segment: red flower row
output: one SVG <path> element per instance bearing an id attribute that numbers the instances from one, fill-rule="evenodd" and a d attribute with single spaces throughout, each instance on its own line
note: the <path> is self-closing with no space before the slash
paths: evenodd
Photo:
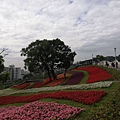
<path id="1" fill-rule="evenodd" d="M 23 89 L 29 86 L 30 84 L 30 82 L 22 84 L 15 86 L 14 86 L 11 88 Z"/>
<path id="2" fill-rule="evenodd" d="M 41 84 L 44 82 L 40 80 L 38 81 L 33 82 L 33 84 L 28 86 L 27 89 L 34 88 L 36 85 Z"/>
<path id="3" fill-rule="evenodd" d="M 105 95 L 107 93 L 103 91 L 77 91 L 67 92 L 63 91 L 61 92 L 47 93 L 43 93 L 34 95 L 22 96 L 4 96 L 0 97 L 0 105 L 6 104 L 19 103 L 26 102 L 30 102 L 45 98 L 50 98 L 63 99 L 67 99 L 71 100 L 85 104 L 93 104 L 99 101 L 101 97 Z"/>
<path id="4" fill-rule="evenodd" d="M 46 81 L 42 83 L 38 84 L 35 85 L 34 88 L 38 88 L 44 86 L 50 82 L 50 79 L 48 78 L 46 78 Z"/>
<path id="5" fill-rule="evenodd" d="M 37 81 L 32 84 L 31 83 L 33 82 L 29 82 L 15 86 L 11 87 L 13 88 L 22 89 L 35 88 L 41 87 L 49 83 L 50 81 L 51 80 L 47 78 L 45 82 L 41 81 Z"/>
<path id="6" fill-rule="evenodd" d="M 108 72 L 100 68 L 96 67 L 88 66 L 83 67 L 77 68 L 77 70 L 83 70 L 88 71 L 89 75 L 87 82 L 88 83 L 98 82 L 99 81 L 111 79 L 112 77 Z"/>
<path id="7" fill-rule="evenodd" d="M 52 77 L 52 82 L 51 82 L 44 86 L 55 86 L 59 85 L 65 81 L 63 72 L 62 74 L 58 74 L 57 76 L 57 80 L 53 80 L 53 79 Z M 71 75 L 72 74 L 66 74 L 66 78 L 69 78 Z M 49 79 L 48 77 L 47 79 Z"/>
<path id="8" fill-rule="evenodd" d="M 64 78 L 60 79 L 58 79 L 51 82 L 46 85 L 47 86 L 56 86 L 60 84 L 64 81 Z"/>

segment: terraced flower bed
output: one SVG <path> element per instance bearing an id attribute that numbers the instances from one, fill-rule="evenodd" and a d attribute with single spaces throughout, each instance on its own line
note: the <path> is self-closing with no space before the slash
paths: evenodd
<path id="1" fill-rule="evenodd" d="M 50 86 L 48 87 L 52 86 L 56 86 L 64 82 L 64 78 L 56 80 L 55 80 L 51 82 L 44 86 Z"/>
<path id="2" fill-rule="evenodd" d="M 57 80 L 54 80 L 46 85 L 44 86 L 56 86 L 61 84 L 65 81 L 64 76 L 64 74 L 60 74 L 58 75 L 57 76 Z M 70 77 L 72 75 L 70 74 L 66 74 L 66 79 Z"/>
<path id="3" fill-rule="evenodd" d="M 73 85 L 81 83 L 80 82 L 84 77 L 84 73 L 82 72 L 76 72 L 62 85 Z"/>
<path id="4" fill-rule="evenodd" d="M 97 82 L 88 84 L 84 84 L 70 85 L 65 85 L 57 86 L 47 87 L 33 88 L 29 89 L 15 90 L 9 88 L 4 90 L 0 91 L 0 96 L 3 96 L 15 94 L 27 94 L 31 93 L 46 92 L 54 91 L 69 90 L 80 90 L 95 89 L 102 88 L 106 88 L 110 87 L 113 83 L 113 81 L 103 81 L 101 82 Z"/>
<path id="5" fill-rule="evenodd" d="M 101 97 L 105 95 L 107 93 L 103 91 L 72 91 L 68 92 L 62 91 L 60 92 L 46 93 L 36 94 L 25 96 L 4 96 L 0 97 L 0 105 L 3 105 L 15 103 L 30 102 L 38 100 L 45 98 L 50 98 L 63 99 L 67 99 L 71 100 L 85 104 L 93 104 L 99 101 Z"/>
<path id="6" fill-rule="evenodd" d="M 49 83 L 50 81 L 51 80 L 47 78 L 45 81 L 39 81 L 33 82 L 29 82 L 19 85 L 11 87 L 13 88 L 21 89 L 25 89 L 36 88 L 41 87 Z M 31 85 L 31 83 L 32 83 L 32 84 Z"/>
<path id="7" fill-rule="evenodd" d="M 43 82 L 38 84 L 34 85 L 34 88 L 38 88 L 44 86 L 50 82 L 50 81 L 49 77 L 48 79 L 45 79 L 47 80 Z"/>
<path id="8" fill-rule="evenodd" d="M 44 82 L 42 81 L 38 80 L 40 81 L 31 82 L 33 83 L 27 87 L 26 86 L 27 89 L 34 88 L 36 85 L 41 84 Z"/>
<path id="9" fill-rule="evenodd" d="M 57 77 L 57 79 L 63 79 L 64 78 L 64 74 L 62 73 L 63 74 L 58 74 Z M 68 78 L 72 76 L 72 74 L 70 73 L 66 73 L 66 78 Z"/>
<path id="10" fill-rule="evenodd" d="M 83 74 L 86 75 L 84 80 L 89 84 L 83 84 L 84 82 L 81 84 L 71 85 L 63 85 L 61 84 L 63 77 L 63 73 L 58 76 L 57 75 L 58 81 L 54 81 L 53 79 L 51 83 L 48 77 L 44 82 L 40 83 L 41 82 L 30 84 L 32 83 L 20 85 L 17 87 L 20 89 L 10 89 L 1 90 L 0 93 L 0 103 L 1 107 L 4 106 L 2 105 L 8 106 L 12 104 L 17 105 L 22 105 L 20 104 L 24 105 L 19 107 L 14 106 L 12 107 L 8 107 L 0 108 L 0 120 L 18 120 L 16 119 L 23 120 L 23 119 L 30 120 L 39 120 L 37 119 L 46 120 L 81 120 L 79 119 L 88 120 L 95 120 L 98 118 L 105 118 L 113 120 L 119 120 L 120 117 L 119 112 L 119 82 L 105 81 L 112 78 L 112 76 L 104 70 L 100 68 L 91 66 L 87 66 L 79 68 L 75 71 L 72 70 L 68 72 L 69 74 L 68 78 L 74 80 L 80 78 L 79 74 L 77 77 L 77 73 L 81 73 L 80 70 L 86 71 L 90 74 Z M 50 103 L 40 102 L 38 101 L 45 101 Z M 78 114 L 83 110 L 82 114 Z M 52 87 L 48 87 L 45 85 L 48 85 Z M 50 101 L 54 101 L 51 104 Z M 106 106 L 109 106 L 107 110 Z M 36 87 L 37 88 L 32 88 L 32 87 Z M 26 89 L 26 88 L 30 88 L 31 89 Z M 82 106 L 79 108 L 77 107 Z M 118 92 L 115 91 L 118 90 Z M 85 90 L 88 89 L 90 90 Z M 69 105 L 71 106 L 66 106 Z"/>
<path id="11" fill-rule="evenodd" d="M 29 86 L 31 82 L 26 83 L 15 86 L 14 86 L 11 88 L 23 89 Z"/>
<path id="12" fill-rule="evenodd" d="M 75 69 L 78 70 L 84 70 L 88 72 L 89 73 L 89 77 L 88 78 L 87 83 L 91 83 L 95 82 L 102 81 L 110 79 L 112 79 L 112 76 L 106 71 L 102 69 L 97 67 L 87 66 L 86 67 L 82 67 Z"/>

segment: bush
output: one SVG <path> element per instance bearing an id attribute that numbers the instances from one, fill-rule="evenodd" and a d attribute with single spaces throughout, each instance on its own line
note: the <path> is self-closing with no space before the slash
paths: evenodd
<path id="1" fill-rule="evenodd" d="M 1 73 L 0 76 L 0 80 L 2 83 L 3 84 L 8 80 L 10 79 L 9 74 L 10 73 Z"/>

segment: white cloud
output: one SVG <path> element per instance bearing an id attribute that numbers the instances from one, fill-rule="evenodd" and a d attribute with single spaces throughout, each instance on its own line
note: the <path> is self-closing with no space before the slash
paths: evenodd
<path id="1" fill-rule="evenodd" d="M 120 21 L 119 23 L 120 17 L 120 0 L 48 0 L 0 0 L 0 48 L 6 47 L 11 51 L 5 59 L 6 60 L 5 65 L 13 64 L 23 66 L 22 59 L 20 55 L 20 51 L 21 49 L 37 39 L 52 39 L 59 38 L 65 42 L 65 44 L 70 45 L 73 50 L 77 52 L 76 61 L 79 60 L 89 59 L 92 54 L 114 55 L 113 47 L 117 47 L 117 53 L 120 54 L 120 48 L 118 43 L 120 42 Z"/>

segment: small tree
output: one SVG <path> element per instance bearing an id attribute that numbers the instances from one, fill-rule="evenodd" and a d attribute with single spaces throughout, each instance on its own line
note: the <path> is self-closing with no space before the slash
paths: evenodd
<path id="1" fill-rule="evenodd" d="M 104 60 L 104 56 L 100 55 L 96 55 L 96 58 L 98 62 Z"/>

